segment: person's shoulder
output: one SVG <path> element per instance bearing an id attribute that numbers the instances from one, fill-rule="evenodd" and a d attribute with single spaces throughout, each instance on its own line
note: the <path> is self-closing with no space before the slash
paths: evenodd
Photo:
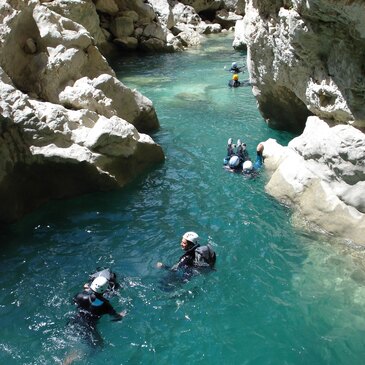
<path id="1" fill-rule="evenodd" d="M 89 301 L 89 296 L 90 294 L 86 291 L 82 291 L 84 292 L 80 292 L 74 296 L 74 302 L 77 304 L 82 304 Z"/>

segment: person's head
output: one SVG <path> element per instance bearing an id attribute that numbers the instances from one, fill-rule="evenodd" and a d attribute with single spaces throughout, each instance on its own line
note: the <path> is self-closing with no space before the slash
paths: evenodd
<path id="1" fill-rule="evenodd" d="M 182 249 L 187 250 L 198 243 L 198 241 L 199 237 L 197 233 L 190 231 L 188 232 L 187 232 L 182 236 L 181 245 Z"/>
<path id="2" fill-rule="evenodd" d="M 244 162 L 242 167 L 243 171 L 248 173 L 252 171 L 253 169 L 253 165 L 251 161 L 249 160 L 248 160 Z"/>
<path id="3" fill-rule="evenodd" d="M 238 77 L 239 79 L 238 74 L 234 74 L 232 78 L 234 81 L 238 81 Z"/>
<path id="4" fill-rule="evenodd" d="M 232 68 L 237 68 L 237 63 L 235 62 L 232 63 Z"/>
<path id="5" fill-rule="evenodd" d="M 229 167 L 233 169 L 236 169 L 239 165 L 240 161 L 238 156 L 235 155 L 231 157 L 228 163 Z"/>
<path id="6" fill-rule="evenodd" d="M 100 276 L 96 278 L 95 278 L 91 284 L 90 287 L 90 289 L 96 293 L 101 294 L 102 294 L 107 290 L 108 286 L 108 281 L 105 277 L 101 276 Z"/>

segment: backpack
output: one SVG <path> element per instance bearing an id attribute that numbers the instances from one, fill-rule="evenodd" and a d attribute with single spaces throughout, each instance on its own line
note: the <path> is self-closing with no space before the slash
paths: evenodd
<path id="1" fill-rule="evenodd" d="M 210 244 L 208 244 L 204 246 L 200 246 L 195 249 L 195 252 L 194 265 L 198 267 L 210 267 L 214 266 L 216 259 L 216 255 L 213 249 Z"/>

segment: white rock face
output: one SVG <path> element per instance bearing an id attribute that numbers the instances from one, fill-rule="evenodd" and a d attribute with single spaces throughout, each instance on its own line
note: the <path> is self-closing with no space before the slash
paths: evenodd
<path id="1" fill-rule="evenodd" d="M 0 222 L 12 222 L 49 199 L 67 197 L 87 192 L 123 186 L 148 167 L 164 159 L 163 151 L 151 138 L 141 132 L 155 130 L 160 126 L 151 101 L 136 91 L 132 91 L 115 78 L 114 73 L 95 45 L 95 40 L 83 26 L 41 4 L 37 1 L 13 0 L 5 3 L 0 3 L 0 15 L 2 22 L 0 29 L 0 202 Z M 62 7 L 62 14 L 67 14 L 66 8 Z M 74 2 L 70 0 L 69 5 L 73 6 Z"/>
<path id="2" fill-rule="evenodd" d="M 357 243 L 365 244 L 364 234 L 365 158 L 364 150 L 365 140 L 362 131 L 365 127 L 365 112 L 363 58 L 362 51 L 365 38 L 365 4 L 359 1 L 301 0 L 280 3 L 267 0 L 257 1 L 247 0 L 245 19 L 236 26 L 235 46 L 247 45 L 247 59 L 251 82 L 261 113 L 271 127 L 304 133 L 291 142 L 287 148 L 281 147 L 270 141 L 265 143 L 266 166 L 274 171 L 266 189 L 269 193 L 292 206 L 309 222 L 337 236 L 350 239 Z"/>
<path id="3" fill-rule="evenodd" d="M 359 244 L 365 244 L 365 135 L 354 127 L 342 125 L 331 127 L 317 117 L 309 117 L 306 126 L 302 135 L 292 140 L 287 147 L 280 146 L 273 140 L 265 141 L 265 166 L 274 173 L 266 187 L 268 193 L 287 204 L 291 205 L 297 210 L 309 221 L 336 236 L 348 238 Z"/>
<path id="4" fill-rule="evenodd" d="M 363 43 L 365 39 L 365 3 L 356 1 L 332 1 L 328 0 L 292 1 L 292 6 L 284 7 L 267 0 L 258 2 L 251 0 L 247 2 L 243 39 L 247 40 L 249 69 L 254 89 L 262 114 L 269 124 L 276 128 L 299 131 L 303 129 L 307 117 L 311 114 L 338 122 L 347 123 L 360 128 L 365 128 L 365 111 L 364 104 L 365 78 L 363 70 Z"/>
<path id="5" fill-rule="evenodd" d="M 222 2 L 221 0 L 180 0 L 180 2 L 186 5 L 188 5 L 194 8 L 198 13 L 204 11 L 212 11 L 217 10 L 221 8 Z"/>

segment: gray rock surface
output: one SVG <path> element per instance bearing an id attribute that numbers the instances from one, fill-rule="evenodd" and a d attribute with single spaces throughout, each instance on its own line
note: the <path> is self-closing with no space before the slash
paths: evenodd
<path id="1" fill-rule="evenodd" d="M 160 126 L 151 101 L 135 90 L 131 90 L 115 78 L 115 74 L 95 45 L 95 40 L 84 26 L 64 16 L 71 12 L 75 16 L 75 11 L 56 1 L 47 4 L 57 8 L 59 13 L 37 1 L 12 0 L 0 3 L 1 25 L 0 32 L 0 222 L 11 222 L 50 199 L 68 197 L 87 192 L 111 189 L 123 186 L 152 165 L 164 160 L 163 150 L 151 138 L 142 132 L 155 130 Z M 67 4 L 79 8 L 77 2 L 71 1 Z"/>

